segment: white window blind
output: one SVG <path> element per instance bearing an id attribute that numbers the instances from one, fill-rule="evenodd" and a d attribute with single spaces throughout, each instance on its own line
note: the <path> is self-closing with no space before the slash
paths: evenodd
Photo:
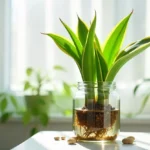
<path id="1" fill-rule="evenodd" d="M 82 1 L 78 0 L 73 2 L 69 0 L 38 0 L 34 1 L 26 0 L 13 0 L 11 8 L 12 13 L 11 36 L 11 68 L 10 85 L 12 89 L 20 88 L 21 83 L 24 78 L 24 74 L 26 67 L 32 66 L 36 68 L 49 69 L 55 64 L 59 64 L 63 66 L 68 70 L 68 74 L 57 74 L 56 77 L 71 81 L 76 82 L 81 80 L 79 73 L 75 64 L 72 59 L 68 57 L 59 50 L 51 39 L 41 34 L 41 32 L 51 32 L 60 34 L 65 36 L 69 38 L 68 34 L 60 23 L 59 18 L 63 20 L 70 26 L 75 30 L 77 21 L 77 14 L 87 22 L 90 23 L 96 9 L 97 15 L 97 25 L 96 32 L 102 43 L 112 28 L 119 20 L 125 16 L 134 8 L 134 13 L 129 24 L 126 40 L 125 38 L 125 44 L 128 44 L 145 36 L 146 32 L 146 1 L 137 0 L 135 4 L 135 0 L 118 1 L 118 0 L 111 1 L 107 0 L 103 1 L 95 0 L 91 1 L 91 0 Z M 118 75 L 117 78 L 118 81 L 134 81 L 144 76 L 145 72 L 145 67 L 144 55 L 146 54 L 142 54 L 135 58 L 125 65 Z M 140 59 L 140 63 L 136 63 L 139 61 Z"/>
<path id="2" fill-rule="evenodd" d="M 7 7 L 8 12 L 10 11 L 11 16 L 10 18 L 7 16 L 10 22 L 10 26 L 6 26 L 4 20 L 0 18 L 0 21 L 3 23 L 0 30 L 4 31 L 3 28 L 7 29 L 7 33 L 10 28 L 10 36 L 6 36 L 5 40 L 9 46 L 3 46 L 4 44 L 0 41 L 2 44 L 0 45 L 2 50 L 0 52 L 1 60 L 0 71 L 2 72 L 2 76 L 0 80 L 0 84 L 1 88 L 7 85 L 10 89 L 14 91 L 22 89 L 22 83 L 25 77 L 25 69 L 30 66 L 36 68 L 40 68 L 43 70 L 51 70 L 52 66 L 56 64 L 62 65 L 64 67 L 69 71 L 66 73 L 55 74 L 55 77 L 68 81 L 75 83 L 82 80 L 76 65 L 72 59 L 64 54 L 60 51 L 52 40 L 46 36 L 42 35 L 41 32 L 50 32 L 60 34 L 69 38 L 69 36 L 60 22 L 59 17 L 76 31 L 77 19 L 77 14 L 84 20 L 89 24 L 94 15 L 95 11 L 97 12 L 97 23 L 96 32 L 102 44 L 106 37 L 111 30 L 114 25 L 121 19 L 130 13 L 133 8 L 134 12 L 130 20 L 127 32 L 127 35 L 125 39 L 124 46 L 132 42 L 142 38 L 150 34 L 150 18 L 149 14 L 150 2 L 147 0 L 112 0 L 114 1 L 106 0 L 77 0 L 73 1 L 67 0 L 38 0 L 34 1 L 28 0 L 7 0 L 7 3 L 3 1 L 3 2 Z M 143 53 L 136 57 L 125 65 L 118 74 L 115 81 L 120 82 L 129 83 L 137 81 L 139 78 L 148 77 L 150 76 L 149 66 L 150 62 L 150 49 Z M 126 110 L 128 107 L 128 103 L 126 99 L 132 99 L 128 95 L 122 102 Z M 6 49 L 10 53 L 3 58 Z M 128 88 L 130 94 L 132 89 Z M 4 33 L 3 34 L 0 38 L 3 39 Z"/>

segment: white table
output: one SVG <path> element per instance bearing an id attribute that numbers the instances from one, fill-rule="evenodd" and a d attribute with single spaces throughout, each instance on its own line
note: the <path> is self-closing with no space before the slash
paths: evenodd
<path id="1" fill-rule="evenodd" d="M 70 137 L 74 136 L 73 132 L 68 132 L 62 131 L 64 132 L 56 131 L 44 131 L 38 133 L 21 144 L 11 150 L 150 150 L 150 133 L 146 133 L 122 132 L 120 134 L 115 142 L 106 143 L 98 142 L 78 142 L 77 144 L 73 145 L 68 145 L 67 140 Z M 127 137 L 128 136 L 134 136 L 136 140 L 135 141 L 133 145 L 126 145 L 122 144 L 121 140 L 125 137 Z M 66 138 L 66 140 L 65 141 L 59 140 L 61 141 L 55 141 L 54 138 L 56 136 L 65 136 Z"/>

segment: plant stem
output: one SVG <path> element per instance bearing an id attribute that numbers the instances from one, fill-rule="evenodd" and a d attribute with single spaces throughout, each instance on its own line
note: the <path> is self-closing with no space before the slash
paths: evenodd
<path id="1" fill-rule="evenodd" d="M 86 90 L 85 99 L 85 106 L 89 109 L 93 109 L 93 108 L 95 104 L 95 92 L 93 84 L 91 87 L 91 85 L 87 85 L 86 89 L 84 90 Z"/>
<path id="2" fill-rule="evenodd" d="M 104 83 L 103 84 L 98 83 L 97 92 L 98 92 L 98 98 L 97 98 L 97 102 L 98 104 L 105 105 L 106 102 L 109 103 L 107 102 L 108 101 L 108 93 L 109 93 L 109 89 L 108 89 L 105 87 Z M 105 88 L 106 88 L 106 89 Z"/>
<path id="3" fill-rule="evenodd" d="M 40 80 L 37 90 L 37 94 L 39 97 L 40 93 L 42 84 Z"/>

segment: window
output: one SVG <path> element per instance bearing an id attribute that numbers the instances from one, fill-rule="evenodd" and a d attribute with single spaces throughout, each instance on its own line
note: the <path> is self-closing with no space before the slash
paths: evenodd
<path id="1" fill-rule="evenodd" d="M 10 27 L 10 40 L 5 38 L 10 45 L 6 47 L 8 52 L 9 48 L 10 53 L 6 55 L 5 60 L 0 60 L 6 63 L 6 58 L 8 64 L 4 63 L 6 68 L 3 76 L 0 81 L 1 85 L 4 84 L 9 88 L 16 91 L 21 90 L 23 80 L 26 67 L 32 66 L 33 67 L 45 69 L 51 69 L 54 64 L 58 64 L 63 66 L 69 71 L 65 74 L 56 74 L 57 78 L 61 78 L 68 81 L 76 83 L 76 82 L 81 80 L 80 75 L 74 62 L 70 58 L 65 56 L 62 52 L 60 52 L 51 39 L 42 35 L 41 32 L 53 32 L 68 36 L 61 24 L 58 18 L 60 18 L 69 24 L 72 28 L 76 29 L 77 14 L 87 22 L 89 22 L 93 15 L 95 9 L 97 12 L 97 34 L 100 40 L 103 42 L 105 38 L 112 28 L 121 18 L 125 16 L 134 8 L 134 13 L 129 24 L 127 35 L 125 41 L 125 45 L 139 39 L 144 37 L 150 33 L 149 25 L 150 23 L 149 15 L 148 11 L 150 6 L 150 2 L 147 0 L 112 0 L 114 1 L 106 0 L 82 0 L 84 1 L 78 0 L 73 1 L 67 0 L 38 0 L 34 1 L 28 0 L 14 0 L 12 1 L 7 1 L 10 5 L 11 17 L 7 18 L 12 20 L 10 20 L 10 26 L 6 26 L 8 30 Z M 149 77 L 150 75 L 149 67 L 150 59 L 149 61 L 150 51 L 148 51 L 141 54 L 126 64 L 118 74 L 116 79 L 118 83 L 127 82 L 134 82 L 141 78 L 145 76 Z M 124 110 L 129 107 L 127 102 L 125 99 L 122 101 L 124 104 Z M 0 57 L 3 57 L 4 51 L 1 51 Z M 131 100 L 130 95 L 125 98 Z M 3 71 L 3 67 L 1 64 L 1 71 Z M 3 80 L 8 81 L 3 83 Z"/>

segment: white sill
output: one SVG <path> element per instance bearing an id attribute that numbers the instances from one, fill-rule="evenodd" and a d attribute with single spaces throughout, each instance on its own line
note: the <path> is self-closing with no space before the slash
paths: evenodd
<path id="1" fill-rule="evenodd" d="M 132 118 L 130 119 L 121 119 L 121 124 L 128 125 L 126 124 L 130 125 L 135 124 L 138 125 L 136 124 L 141 125 L 150 125 L 150 119 L 142 119 Z"/>
<path id="2" fill-rule="evenodd" d="M 123 125 L 131 125 L 135 124 L 142 125 L 150 125 L 150 118 L 149 118 L 145 116 L 146 117 L 132 118 L 121 118 L 120 123 Z M 72 123 L 72 117 L 62 117 L 58 116 L 60 117 L 51 117 L 50 119 L 50 123 Z M 13 118 L 9 120 L 8 123 L 10 122 L 11 123 L 20 123 L 23 121 L 19 118 Z"/>

